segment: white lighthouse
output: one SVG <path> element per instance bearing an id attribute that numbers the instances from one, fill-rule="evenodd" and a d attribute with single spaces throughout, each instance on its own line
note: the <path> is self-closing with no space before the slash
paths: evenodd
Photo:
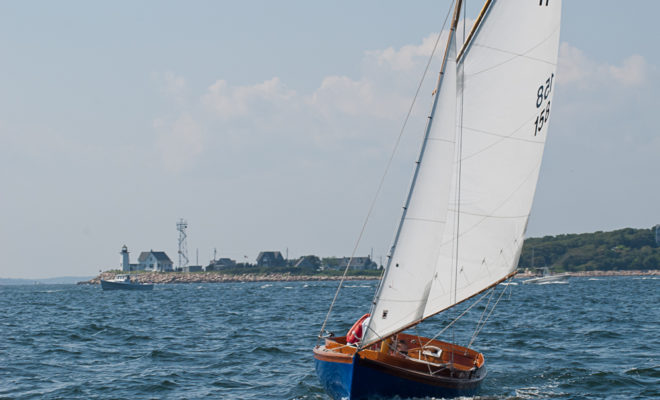
<path id="1" fill-rule="evenodd" d="M 121 256 L 121 263 L 122 271 L 125 272 L 130 272 L 129 253 L 125 244 L 120 252 Z"/>

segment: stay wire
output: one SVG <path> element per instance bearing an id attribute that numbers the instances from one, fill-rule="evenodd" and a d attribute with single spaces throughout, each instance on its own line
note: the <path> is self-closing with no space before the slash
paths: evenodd
<path id="1" fill-rule="evenodd" d="M 424 346 L 429 345 L 432 341 L 436 339 L 441 335 L 455 323 L 467 313 L 490 293 L 495 289 L 493 287 L 490 291 L 486 292 L 476 301 L 472 304 L 444 328 L 434 336 L 428 340 Z"/>
<path id="2" fill-rule="evenodd" d="M 475 331 L 476 331 L 482 322 L 484 317 L 485 316 L 492 299 L 495 292 L 493 291 L 495 290 L 491 290 L 491 294 L 489 297 L 488 301 L 485 306 L 483 311 L 475 327 Z"/>
<path id="3" fill-rule="evenodd" d="M 470 341 L 467 346 L 469 348 L 477 337 L 480 332 L 497 306 L 504 293 L 505 293 L 508 288 L 508 286 L 504 286 L 504 288 L 497 299 L 497 300 L 486 317 L 486 318 L 480 326 L 475 331 Z"/>
<path id="4" fill-rule="evenodd" d="M 363 224 L 359 235 L 346 267 L 341 278 L 333 299 L 323 323 L 319 334 L 317 338 L 316 346 L 317 346 L 325 330 L 326 325 L 349 269 L 367 225 L 383 186 L 385 179 L 388 174 L 401 141 L 404 132 L 425 79 L 434 56 L 441 37 L 452 9 L 452 7 L 450 7 L 442 26 L 435 41 L 433 49 L 430 55 L 414 96 L 403 123 L 396 141 L 391 153 L 384 172 L 381 178 L 375 194 Z"/>

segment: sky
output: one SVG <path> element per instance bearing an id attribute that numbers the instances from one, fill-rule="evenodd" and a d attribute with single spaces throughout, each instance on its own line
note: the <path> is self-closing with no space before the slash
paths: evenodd
<path id="1" fill-rule="evenodd" d="M 450 1 L 240 1 L 0 2 L 0 278 L 44 278 L 60 276 L 88 276 L 119 265 L 119 251 L 125 243 L 134 263 L 141 251 L 165 251 L 177 265 L 177 221 L 182 217 L 189 223 L 187 243 L 191 264 L 206 264 L 214 255 L 253 262 L 261 250 L 277 250 L 289 255 L 350 256 L 438 33 L 442 28 Z M 646 229 L 660 222 L 656 208 L 660 200 L 658 110 L 660 87 L 657 16 L 660 10 L 658 1 L 564 0 L 560 52 L 554 107 L 543 165 L 527 232 L 528 237 L 634 227 Z M 384 257 L 390 247 L 409 185 L 437 70 L 433 64 L 360 244 L 357 254 Z M 467 1 L 467 20 L 474 19 L 482 2 Z"/>

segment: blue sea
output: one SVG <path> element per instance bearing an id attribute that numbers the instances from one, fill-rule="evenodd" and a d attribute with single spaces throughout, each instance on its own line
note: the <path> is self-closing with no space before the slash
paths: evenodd
<path id="1" fill-rule="evenodd" d="M 328 399 L 315 376 L 312 349 L 338 282 L 295 282 L 157 285 L 152 292 L 102 291 L 99 286 L 53 285 L 0 286 L 0 399 Z M 489 372 L 478 399 L 633 399 L 660 398 L 660 279 L 656 277 L 612 277 L 608 278 L 571 278 L 566 284 L 522 285 L 517 281 L 497 289 L 506 291 L 472 347 L 484 354 Z M 377 281 L 350 281 L 345 284 L 327 328 L 341 335 L 368 309 Z M 441 338 L 467 344 L 481 315 L 483 301 Z M 420 333 L 434 335 L 461 310 L 453 310 L 421 325 Z"/>

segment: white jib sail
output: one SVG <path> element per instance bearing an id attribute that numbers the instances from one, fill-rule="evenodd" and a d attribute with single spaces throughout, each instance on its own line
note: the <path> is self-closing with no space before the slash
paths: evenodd
<path id="1" fill-rule="evenodd" d="M 454 31 L 450 31 L 446 53 L 444 73 L 441 77 L 431 112 L 428 129 L 410 194 L 387 270 L 377 296 L 377 303 L 372 311 L 373 316 L 370 321 L 363 343 L 379 340 L 422 318 L 440 249 L 438 245 L 442 239 L 446 221 L 450 192 L 451 170 L 454 159 L 456 116 L 456 44 Z"/>
<path id="2" fill-rule="evenodd" d="M 561 13 L 561 0 L 501 0 L 492 2 L 468 46 L 461 56 L 458 67 L 458 83 L 463 88 L 457 92 L 458 103 L 457 160 L 454 170 L 461 173 L 454 178 L 447 220 L 435 274 L 424 313 L 424 318 L 437 313 L 480 292 L 511 274 L 517 265 L 539 174 L 555 88 Z M 422 291 L 429 283 L 419 283 L 416 291 Z"/>

